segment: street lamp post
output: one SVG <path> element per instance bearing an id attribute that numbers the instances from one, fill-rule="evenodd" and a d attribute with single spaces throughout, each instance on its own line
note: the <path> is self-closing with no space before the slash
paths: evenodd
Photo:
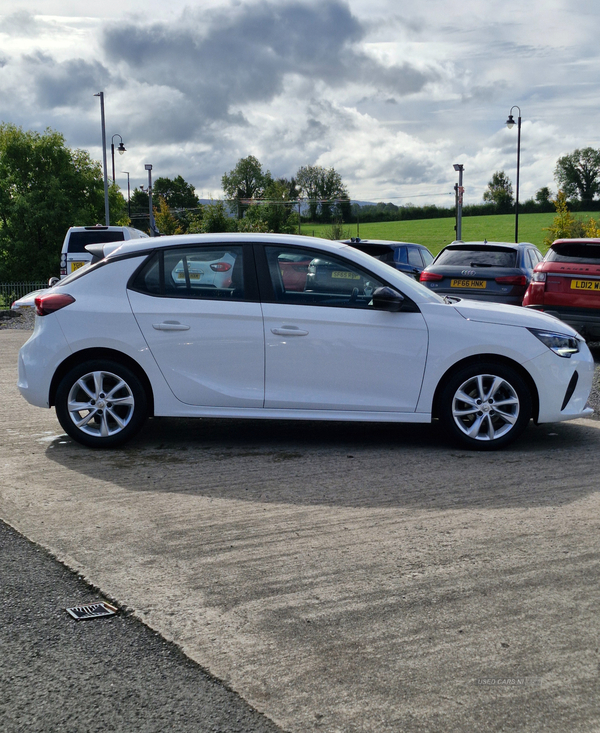
<path id="1" fill-rule="evenodd" d="M 455 184 L 456 212 L 456 241 L 462 241 L 462 215 L 463 195 L 464 191 L 463 184 L 463 172 L 464 168 L 463 164 L 454 164 L 453 166 L 455 171 L 457 171 L 459 175 L 458 184 Z"/>
<path id="2" fill-rule="evenodd" d="M 518 109 L 517 136 L 517 166 L 516 187 L 515 210 L 515 243 L 518 243 L 518 218 L 519 196 L 520 164 L 521 127 L 521 112 L 520 107 L 516 106 L 511 107 L 506 124 L 509 129 L 514 128 L 515 122 L 512 113 L 514 109 Z"/>
<path id="3" fill-rule="evenodd" d="M 112 169 L 112 174 L 113 184 L 115 181 L 115 158 L 114 156 L 115 152 L 114 141 L 114 137 L 120 137 L 120 142 L 118 146 L 117 150 L 120 155 L 124 154 L 126 152 L 121 135 L 117 134 L 114 134 L 111 139 L 111 147 Z"/>
<path id="4" fill-rule="evenodd" d="M 127 176 L 127 187 L 128 195 L 127 199 L 128 203 L 128 217 L 131 218 L 130 194 L 130 172 L 126 171 L 121 171 L 121 172 L 126 174 Z"/>
<path id="5" fill-rule="evenodd" d="M 154 237 L 158 235 L 157 234 L 153 211 L 152 196 L 152 164 L 145 164 L 145 168 L 148 172 L 148 184 L 149 206 L 149 220 L 150 236 Z"/>
<path id="6" fill-rule="evenodd" d="M 108 189 L 107 164 L 106 145 L 105 119 L 104 102 L 104 92 L 100 92 L 93 95 L 99 97 L 100 97 L 101 115 L 102 141 L 103 165 L 104 190 L 105 206 L 105 223 L 107 227 L 110 223 Z"/>

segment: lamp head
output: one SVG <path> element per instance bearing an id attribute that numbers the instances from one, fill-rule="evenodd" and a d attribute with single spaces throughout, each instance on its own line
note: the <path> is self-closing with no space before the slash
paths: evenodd
<path id="1" fill-rule="evenodd" d="M 509 129 L 511 129 L 514 127 L 515 123 L 514 119 L 512 114 L 509 114 L 506 124 Z"/>
<path id="2" fill-rule="evenodd" d="M 122 155 L 125 151 L 126 153 L 126 149 L 122 141 L 121 141 L 117 149 L 119 154 Z"/>

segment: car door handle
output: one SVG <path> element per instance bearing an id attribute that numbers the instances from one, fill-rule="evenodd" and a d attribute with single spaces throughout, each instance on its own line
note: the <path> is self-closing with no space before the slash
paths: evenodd
<path id="1" fill-rule="evenodd" d="M 161 323 L 156 324 L 152 324 L 155 330 L 166 331 L 182 331 L 189 330 L 191 326 L 174 321 L 166 321 Z"/>
<path id="2" fill-rule="evenodd" d="M 276 328 L 271 329 L 271 332 L 276 335 L 285 336 L 303 336 L 308 335 L 309 332 L 292 326 L 286 326 L 288 327 Z"/>

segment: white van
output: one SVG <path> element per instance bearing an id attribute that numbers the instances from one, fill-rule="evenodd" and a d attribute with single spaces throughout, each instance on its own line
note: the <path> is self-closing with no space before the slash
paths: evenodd
<path id="1" fill-rule="evenodd" d="M 111 242 L 115 242 L 148 237 L 149 235 L 135 228 L 123 226 L 107 226 L 99 225 L 89 226 L 72 227 L 68 230 L 64 240 L 61 252 L 60 269 L 60 278 L 65 277 L 92 260 L 92 254 L 85 250 L 86 245 Z"/>

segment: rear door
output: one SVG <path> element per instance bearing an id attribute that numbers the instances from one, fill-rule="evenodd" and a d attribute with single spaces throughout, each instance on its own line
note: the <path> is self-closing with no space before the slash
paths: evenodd
<path id="1" fill-rule="evenodd" d="M 213 407 L 262 407 L 264 398 L 264 336 L 261 307 L 258 301 L 251 247 L 238 244 L 217 244 L 182 247 L 158 251 L 137 275 L 128 292 L 131 307 L 150 350 L 175 396 L 182 402 L 193 405 Z"/>

